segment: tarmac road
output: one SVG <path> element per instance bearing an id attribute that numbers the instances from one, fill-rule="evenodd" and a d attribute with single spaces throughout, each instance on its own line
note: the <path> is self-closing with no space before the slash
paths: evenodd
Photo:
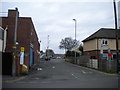
<path id="1" fill-rule="evenodd" d="M 118 88 L 118 76 L 114 74 L 107 74 L 102 72 L 87 68 L 75 65 L 67 62 L 61 59 L 55 59 L 48 61 L 43 63 L 43 62 L 39 64 L 35 71 L 29 75 L 25 76 L 24 78 L 7 82 L 3 82 L 2 86 L 4 87 L 2 88 Z"/>

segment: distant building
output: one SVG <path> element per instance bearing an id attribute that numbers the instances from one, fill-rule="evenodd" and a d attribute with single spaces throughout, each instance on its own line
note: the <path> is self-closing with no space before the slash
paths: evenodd
<path id="1" fill-rule="evenodd" d="M 36 33 L 34 25 L 32 21 L 31 17 L 19 17 L 18 15 L 18 19 L 17 32 L 16 37 L 17 35 L 16 42 L 17 40 L 16 45 L 16 74 L 19 75 L 20 73 L 20 61 L 23 60 L 22 63 L 26 65 L 29 68 L 34 64 L 38 62 L 39 61 L 40 49 L 40 42 L 39 44 L 37 33 Z M 2 18 L 2 27 L 5 28 L 7 24 L 8 28 L 7 32 L 7 36 L 6 39 L 7 37 L 6 43 L 5 54 L 11 57 L 13 56 L 10 56 L 14 51 L 13 47 L 15 47 L 14 42 L 14 32 L 15 28 L 16 14 L 17 12 L 18 14 L 20 13 L 16 11 L 18 10 L 8 10 L 8 17 L 2 17 L 0 19 Z M 14 59 L 8 57 L 8 59 L 12 59 L 12 60 L 4 60 L 6 63 L 9 62 L 13 62 L 11 61 Z M 20 59 L 21 55 L 21 52 L 24 52 L 23 57 L 23 59 Z M 6 67 L 4 62 L 4 66 L 6 69 L 7 65 Z"/>
<path id="2" fill-rule="evenodd" d="M 113 58 L 116 58 L 116 40 L 115 29 L 102 28 L 100 29 L 88 37 L 82 41 L 83 43 L 83 47 L 84 55 L 89 56 L 91 56 L 95 58 L 99 59 L 100 55 L 103 54 L 106 56 L 107 59 L 108 53 L 111 53 L 113 56 Z M 119 49 L 119 53 L 120 51 L 120 30 L 117 30 L 117 32 L 119 36 L 118 35 L 119 41 L 118 40 Z M 120 56 L 119 57 L 120 59 Z"/>
<path id="3" fill-rule="evenodd" d="M 63 59 L 65 58 L 65 54 L 54 54 L 54 58 L 55 58 L 59 57 Z"/>

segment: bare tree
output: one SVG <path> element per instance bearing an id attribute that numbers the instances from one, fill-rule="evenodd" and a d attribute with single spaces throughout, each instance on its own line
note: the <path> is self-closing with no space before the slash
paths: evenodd
<path id="1" fill-rule="evenodd" d="M 61 40 L 59 47 L 61 49 L 65 49 L 65 52 L 67 50 L 68 51 L 77 46 L 79 46 L 80 42 L 71 38 L 72 37 L 66 37 L 66 38 Z"/>

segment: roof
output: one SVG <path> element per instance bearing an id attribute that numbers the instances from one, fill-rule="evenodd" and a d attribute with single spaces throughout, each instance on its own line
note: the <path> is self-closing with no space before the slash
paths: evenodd
<path id="1" fill-rule="evenodd" d="M 88 37 L 81 42 L 84 42 L 95 39 L 103 39 L 101 38 L 108 39 L 115 39 L 116 37 L 116 33 L 115 35 L 116 31 L 115 29 L 104 28 L 102 28 L 100 29 Z M 117 30 L 118 38 L 120 38 L 120 29 Z"/>

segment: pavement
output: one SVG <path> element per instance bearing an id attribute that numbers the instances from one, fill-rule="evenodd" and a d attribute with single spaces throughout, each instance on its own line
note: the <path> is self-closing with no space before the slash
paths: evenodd
<path id="1" fill-rule="evenodd" d="M 44 63 L 45 62 L 39 62 L 41 63 L 34 64 L 29 70 L 28 74 L 26 75 L 15 76 L 9 75 L 2 75 L 2 82 L 11 82 L 18 81 L 23 79 L 36 72 L 39 67 L 40 69 L 40 65 Z"/>

